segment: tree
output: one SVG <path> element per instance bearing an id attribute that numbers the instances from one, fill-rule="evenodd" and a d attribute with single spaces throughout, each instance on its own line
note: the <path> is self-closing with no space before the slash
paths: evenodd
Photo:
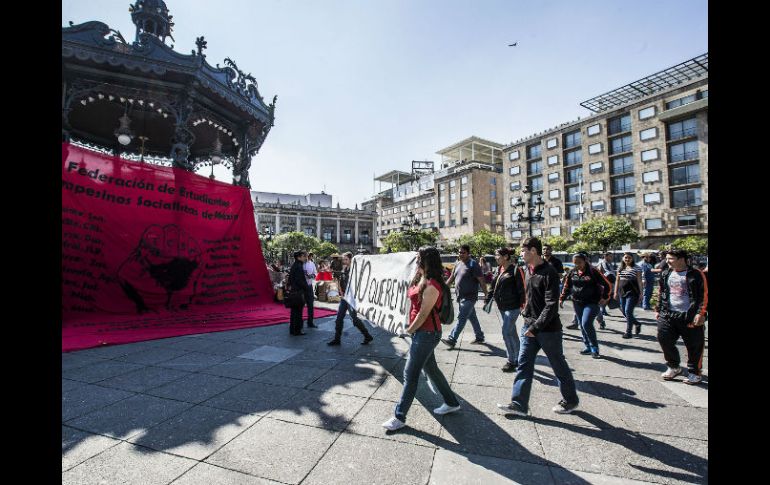
<path id="1" fill-rule="evenodd" d="M 543 245 L 550 245 L 554 251 L 558 251 L 559 252 L 563 251 L 567 251 L 571 244 L 567 239 L 561 236 L 548 236 L 543 239 Z"/>
<path id="2" fill-rule="evenodd" d="M 321 243 L 316 247 L 315 247 L 313 251 L 316 255 L 317 259 L 327 259 L 330 255 L 338 252 L 338 248 L 330 242 L 326 241 Z"/>
<path id="3" fill-rule="evenodd" d="M 689 255 L 693 255 L 704 256 L 708 254 L 708 238 L 696 236 L 688 236 L 686 237 L 676 238 L 668 248 L 677 249 L 682 249 L 687 251 Z"/>
<path id="4" fill-rule="evenodd" d="M 610 216 L 591 218 L 582 224 L 574 231 L 573 235 L 574 239 L 578 242 L 584 243 L 590 251 L 606 251 L 612 248 L 619 248 L 623 245 L 636 242 L 640 240 L 640 236 L 628 219 L 622 217 Z"/>
<path id="5" fill-rule="evenodd" d="M 320 239 L 305 234 L 301 232 L 289 232 L 275 236 L 269 243 L 269 249 L 278 253 L 283 260 L 289 260 L 292 256 L 293 251 L 304 250 L 310 252 L 314 252 L 321 244 Z"/>
<path id="6" fill-rule="evenodd" d="M 504 236 L 499 234 L 493 233 L 487 230 L 483 229 L 475 233 L 463 235 L 457 239 L 458 246 L 465 244 L 469 245 L 471 250 L 471 255 L 476 255 L 493 254 L 496 249 L 509 246 Z"/>
<path id="7" fill-rule="evenodd" d="M 379 253 L 387 253 L 389 248 L 392 253 L 393 252 L 415 251 L 422 246 L 435 246 L 438 237 L 438 233 L 431 231 L 425 231 L 408 229 L 404 231 L 395 231 L 388 234 L 382 239 L 382 246 Z"/>
<path id="8" fill-rule="evenodd" d="M 566 251 L 573 254 L 575 253 L 582 252 L 587 252 L 585 253 L 591 252 L 591 250 L 588 244 L 584 242 L 576 242 L 571 245 L 570 245 Z"/>

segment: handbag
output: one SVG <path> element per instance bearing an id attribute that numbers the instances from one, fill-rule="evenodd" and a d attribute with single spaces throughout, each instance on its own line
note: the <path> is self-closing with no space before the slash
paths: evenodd
<path id="1" fill-rule="evenodd" d="M 305 303 L 305 295 L 303 291 L 289 290 L 284 296 L 283 302 L 285 307 L 289 308 L 302 307 Z"/>

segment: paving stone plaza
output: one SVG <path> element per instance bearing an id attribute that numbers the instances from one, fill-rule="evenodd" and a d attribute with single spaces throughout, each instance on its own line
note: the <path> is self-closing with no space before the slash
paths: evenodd
<path id="1" fill-rule="evenodd" d="M 625 324 L 617 309 L 607 319 L 607 328 L 598 331 L 603 359 L 578 355 L 583 347 L 578 330 L 564 330 L 564 350 L 578 386 L 581 407 L 572 415 L 558 415 L 550 409 L 561 399 L 550 367 L 541 351 L 538 358 L 528 418 L 505 415 L 495 404 L 509 402 L 514 374 L 499 371 L 505 360 L 499 313 L 485 314 L 477 303 L 477 311 L 487 338 L 484 345 L 470 345 L 474 333 L 468 324 L 454 351 L 439 343 L 435 356 L 463 407 L 460 412 L 439 417 L 431 411 L 442 403 L 422 378 L 416 400 L 408 413 L 407 428 L 389 434 L 379 425 L 391 415 L 401 392 L 408 341 L 375 328 L 373 344 L 362 347 L 360 334 L 347 319 L 341 347 L 326 346 L 333 335 L 333 317 L 316 320 L 320 328 L 308 329 L 305 337 L 289 337 L 288 324 L 141 342 L 62 354 L 62 484 L 140 484 L 144 485 L 239 484 L 565 484 L 708 483 L 708 339 L 703 364 L 705 381 L 697 387 L 659 379 L 666 367 L 655 336 L 654 313 L 639 309 L 636 314 L 644 326 L 639 338 L 621 339 Z M 572 319 L 567 304 L 560 314 L 563 323 Z"/>

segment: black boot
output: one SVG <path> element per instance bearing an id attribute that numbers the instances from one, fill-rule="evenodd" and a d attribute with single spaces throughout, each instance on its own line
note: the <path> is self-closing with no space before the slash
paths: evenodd
<path id="1" fill-rule="evenodd" d="M 327 342 L 327 345 L 332 346 L 337 346 L 341 345 L 341 340 L 337 337 L 336 337 L 331 341 Z"/>

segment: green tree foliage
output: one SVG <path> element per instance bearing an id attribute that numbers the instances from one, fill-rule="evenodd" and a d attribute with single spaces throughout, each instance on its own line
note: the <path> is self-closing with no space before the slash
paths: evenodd
<path id="1" fill-rule="evenodd" d="M 316 255 L 316 259 L 327 259 L 331 254 L 338 253 L 338 248 L 330 242 L 326 241 L 319 244 L 313 251 Z"/>
<path id="2" fill-rule="evenodd" d="M 573 254 L 582 251 L 587 253 L 591 252 L 591 250 L 588 244 L 584 242 L 576 242 L 572 244 L 571 244 L 566 251 Z"/>
<path id="3" fill-rule="evenodd" d="M 689 236 L 678 238 L 669 245 L 660 249 L 682 249 L 687 251 L 691 255 L 695 255 L 704 256 L 708 254 L 708 238 L 696 236 Z"/>
<path id="4" fill-rule="evenodd" d="M 546 244 L 551 246 L 554 252 L 567 251 L 571 244 L 567 239 L 561 236 L 548 236 L 543 239 L 543 244 L 546 245 Z"/>
<path id="5" fill-rule="evenodd" d="M 291 261 L 293 252 L 299 250 L 304 250 L 315 253 L 317 248 L 321 247 L 321 242 L 318 238 L 307 235 L 301 232 L 288 232 L 273 237 L 271 241 L 262 241 L 263 256 L 264 254 L 267 262 L 276 259 L 282 259 L 284 262 Z"/>
<path id="6" fill-rule="evenodd" d="M 640 240 L 640 236 L 631 224 L 629 220 L 623 217 L 610 216 L 591 218 L 579 226 L 573 234 L 574 239 L 578 242 L 586 244 L 590 251 L 605 251 L 611 249 L 619 249 L 622 245 L 627 244 L 634 243 Z"/>
<path id="7" fill-rule="evenodd" d="M 457 239 L 458 247 L 463 244 L 467 244 L 470 246 L 472 255 L 476 256 L 488 254 L 493 254 L 496 249 L 509 246 L 504 236 L 500 234 L 493 233 L 487 230 L 483 229 L 473 234 L 466 234 Z"/>
<path id="8" fill-rule="evenodd" d="M 387 253 L 389 248 L 391 252 L 415 251 L 422 246 L 434 246 L 438 237 L 438 233 L 432 231 L 410 230 L 404 231 L 395 231 L 388 234 L 382 239 L 380 253 Z"/>

